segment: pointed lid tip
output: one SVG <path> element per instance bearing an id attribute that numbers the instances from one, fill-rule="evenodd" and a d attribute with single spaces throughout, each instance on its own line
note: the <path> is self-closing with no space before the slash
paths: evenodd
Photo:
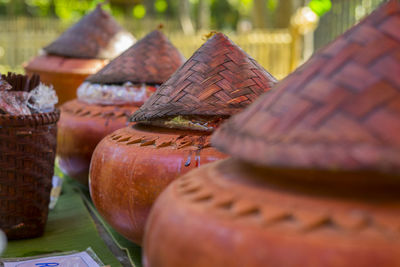
<path id="1" fill-rule="evenodd" d="M 148 34 L 95 74 L 87 78 L 87 82 L 105 84 L 121 84 L 126 82 L 154 84 L 161 84 L 167 80 L 173 73 L 177 69 L 184 63 L 185 59 L 178 50 L 160 30 L 156 29 Z"/>
<path id="2" fill-rule="evenodd" d="M 218 129 L 212 138 L 213 145 L 220 150 L 233 156 L 254 164 L 272 167 L 337 170 L 370 170 L 400 173 L 400 87 L 400 32 L 398 28 L 400 17 L 400 3 L 396 0 L 392 0 L 379 8 L 369 16 L 323 49 L 319 51 L 307 62 L 275 86 L 273 91 L 266 93 L 247 109 L 229 120 Z"/>
<path id="3" fill-rule="evenodd" d="M 73 25 L 54 41 L 43 49 L 46 53 L 60 56 L 78 58 L 88 58 L 111 59 L 118 55 L 128 47 L 134 43 L 135 39 L 130 33 L 123 29 L 113 17 L 106 11 L 102 8 L 102 4 L 98 4 L 95 9 L 86 15 L 74 25 Z"/>
<path id="4" fill-rule="evenodd" d="M 157 26 L 157 30 L 161 30 L 160 31 L 164 28 L 164 24 L 162 23 L 161 23 Z"/>
<path id="5" fill-rule="evenodd" d="M 224 35 L 220 32 L 215 31 L 211 31 L 208 33 L 203 35 L 203 39 L 206 41 L 209 39 L 213 36 L 219 34 L 220 34 Z"/>
<path id="6" fill-rule="evenodd" d="M 173 116 L 213 116 L 226 117 L 238 112 L 253 101 L 257 96 L 270 89 L 277 80 L 227 37 L 221 33 L 216 33 L 209 39 L 163 84 L 137 112 L 132 115 L 131 121 L 141 122 L 161 119 Z"/>

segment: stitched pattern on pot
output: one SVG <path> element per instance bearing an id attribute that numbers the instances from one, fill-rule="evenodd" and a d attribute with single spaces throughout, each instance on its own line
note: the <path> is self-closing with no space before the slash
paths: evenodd
<path id="1" fill-rule="evenodd" d="M 197 149 L 201 149 L 206 148 L 211 146 L 210 141 L 210 136 L 194 136 L 182 135 L 175 137 L 163 137 L 161 134 L 156 136 L 137 135 L 125 133 L 123 128 L 121 130 L 107 137 L 110 141 L 126 145 L 131 145 L 135 144 L 139 146 L 154 146 L 155 148 L 159 148 L 172 147 L 178 149 L 193 147 Z"/>
<path id="2" fill-rule="evenodd" d="M 351 233 L 358 236 L 363 235 L 368 237 L 371 233 L 394 242 L 400 242 L 400 225 L 397 220 L 392 220 L 388 221 L 380 218 L 377 214 L 361 210 L 352 212 L 332 212 L 334 213 L 321 212 L 298 207 L 290 207 L 273 203 L 261 203 L 248 199 L 244 199 L 244 195 L 240 195 L 224 190 L 213 183 L 211 177 L 201 179 L 197 176 L 185 175 L 172 184 L 175 192 L 181 197 L 181 201 L 185 202 L 189 205 L 206 205 L 208 212 L 212 212 L 216 216 L 232 220 L 244 221 L 250 225 L 262 227 L 267 230 L 269 226 L 282 227 L 288 230 L 294 229 L 296 232 L 304 234 L 314 232 L 320 229 L 328 229 L 338 234 L 347 234 Z M 350 239 L 353 235 L 347 235 Z"/>
<path id="3" fill-rule="evenodd" d="M 138 108 L 133 106 L 129 107 L 123 106 L 125 107 L 111 106 L 98 106 L 83 104 L 76 101 L 72 101 L 65 104 L 61 108 L 62 112 L 72 115 L 80 117 L 91 117 L 89 118 L 100 117 L 107 118 L 107 119 L 128 118 L 133 111 Z"/>

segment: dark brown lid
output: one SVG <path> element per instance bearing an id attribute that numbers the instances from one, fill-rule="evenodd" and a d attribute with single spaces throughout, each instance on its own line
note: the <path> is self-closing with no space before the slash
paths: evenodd
<path id="1" fill-rule="evenodd" d="M 213 145 L 222 151 L 249 162 L 267 166 L 298 168 L 354 170 L 400 171 L 400 2 L 393 0 L 378 9 L 360 23 L 352 28 L 316 54 L 306 63 L 274 87 L 274 90 L 265 94 L 246 110 L 230 119 L 217 130 L 212 139 Z"/>
<path id="2" fill-rule="evenodd" d="M 184 63 L 185 59 L 177 49 L 173 46 L 165 35 L 160 30 L 155 30 L 147 35 L 116 58 L 98 72 L 87 79 L 91 83 L 114 84 L 124 83 L 128 81 L 135 83 L 162 84 Z"/>
<path id="3" fill-rule="evenodd" d="M 149 98 L 139 110 L 132 115 L 131 121 L 146 121 L 173 116 L 184 115 L 193 115 L 228 116 L 238 112 L 253 101 L 259 95 L 268 90 L 277 80 L 254 60 L 222 33 L 217 33 L 198 49 L 186 63 L 173 74 L 170 79 L 166 82 Z"/>
<path id="4" fill-rule="evenodd" d="M 77 58 L 90 58 L 109 59 L 113 58 L 121 53 L 135 41 L 134 37 L 120 26 L 111 15 L 102 9 L 100 4 L 93 11 L 85 16 L 78 22 L 67 30 L 57 39 L 52 43 L 44 48 L 43 49 L 49 54 Z"/>

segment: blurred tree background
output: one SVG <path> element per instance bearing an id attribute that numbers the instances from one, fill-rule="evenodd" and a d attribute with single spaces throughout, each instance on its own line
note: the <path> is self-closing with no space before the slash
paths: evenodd
<path id="1" fill-rule="evenodd" d="M 317 48 L 342 32 L 385 0 L 251 0 L 0 0 L 0 18 L 9 17 L 51 18 L 59 19 L 63 25 L 69 25 L 77 20 L 99 3 L 104 3 L 104 7 L 112 13 L 118 20 L 130 20 L 135 22 L 135 29 L 140 31 L 156 23 L 164 23 L 169 30 L 176 31 L 180 30 L 187 34 L 192 34 L 199 31 L 211 29 L 215 30 L 244 32 L 256 29 L 262 29 L 289 28 L 291 17 L 299 7 L 308 5 L 317 15 L 321 16 L 329 11 L 330 15 L 321 22 L 329 25 L 321 27 L 326 31 L 327 38 L 323 39 L 319 38 L 321 44 L 317 44 Z"/>
<path id="2" fill-rule="evenodd" d="M 386 0 L 0 0 L 0 73 L 10 68 L 22 71 L 21 64 L 36 54 L 38 50 L 53 40 L 67 28 L 100 3 L 128 30 L 139 38 L 162 23 L 165 32 L 186 57 L 201 45 L 201 35 L 211 30 L 217 30 L 226 33 L 245 50 L 279 78 L 286 75 L 315 51 L 343 32 Z M 318 26 L 315 31 L 310 22 L 307 32 L 292 26 L 296 24 L 305 25 L 316 18 L 320 18 Z"/>
<path id="3" fill-rule="evenodd" d="M 198 30 L 204 29 L 233 30 L 249 30 L 255 28 L 283 28 L 288 26 L 290 21 L 290 17 L 298 7 L 305 5 L 308 0 L 110 0 L 105 2 L 105 8 L 111 11 L 114 16 L 118 18 L 130 18 L 138 20 L 155 19 L 159 20 L 170 21 L 181 28 L 186 33 L 192 33 Z M 0 16 L 50 17 L 57 18 L 67 23 L 76 21 L 89 10 L 93 9 L 96 4 L 103 2 L 103 0 L 0 0 Z M 313 2 L 324 2 L 319 0 Z"/>

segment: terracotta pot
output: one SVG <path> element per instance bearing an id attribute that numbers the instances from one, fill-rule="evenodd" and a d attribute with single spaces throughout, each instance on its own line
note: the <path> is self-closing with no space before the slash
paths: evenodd
<path id="1" fill-rule="evenodd" d="M 204 132 L 188 131 L 137 125 L 132 127 L 123 128 L 109 135 L 100 142 L 93 153 L 90 170 L 90 190 L 93 202 L 100 213 L 117 231 L 133 242 L 141 244 L 146 220 L 151 207 L 157 197 L 169 183 L 180 175 L 201 165 L 227 157 L 209 145 L 209 135 Z"/>
<path id="2" fill-rule="evenodd" d="M 59 98 L 58 106 L 72 99 L 76 98 L 76 91 L 80 84 L 90 75 L 94 74 L 109 62 L 109 60 L 101 59 L 84 59 L 64 57 L 52 55 L 42 55 L 34 58 L 23 66 L 28 75 L 35 73 L 39 74 L 43 83 L 53 85 Z"/>
<path id="3" fill-rule="evenodd" d="M 234 159 L 228 159 L 213 163 L 188 173 L 172 183 L 158 198 L 149 216 L 144 241 L 144 266 L 149 267 L 211 266 L 250 267 L 273 266 L 356 266 L 360 267 L 375 266 L 400 266 L 400 223 L 400 200 L 398 196 L 399 185 L 395 186 L 397 178 L 366 172 L 343 172 L 289 171 L 257 168 Z M 387 184 L 379 188 L 374 178 L 378 178 Z M 346 186 L 337 184 L 338 177 L 348 182 Z M 363 187 L 357 186 L 362 178 L 368 181 Z M 332 178 L 321 183 L 321 176 Z M 308 182 L 304 182 L 304 177 L 308 177 Z"/>
<path id="4" fill-rule="evenodd" d="M 93 152 L 97 144 L 108 134 L 127 125 L 127 117 L 138 108 L 132 105 L 118 106 L 112 106 L 90 105 L 78 100 L 74 100 L 66 103 L 61 107 L 61 117 L 58 124 L 58 141 L 57 154 L 60 167 L 64 173 L 77 180 L 83 184 L 87 185 L 90 161 Z"/>

